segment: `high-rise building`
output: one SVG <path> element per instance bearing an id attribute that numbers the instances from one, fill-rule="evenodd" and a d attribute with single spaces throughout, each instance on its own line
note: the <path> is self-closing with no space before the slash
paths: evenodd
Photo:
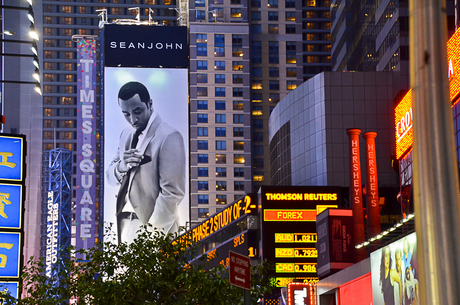
<path id="1" fill-rule="evenodd" d="M 43 96 L 42 149 L 46 150 L 61 147 L 75 152 L 76 138 L 76 45 L 71 39 L 72 35 L 99 35 L 100 10 L 107 9 L 108 23 L 118 19 L 135 18 L 139 8 L 140 20 L 147 20 L 149 15 L 161 25 L 187 24 L 190 31 L 190 88 L 191 181 L 192 223 L 215 212 L 245 193 L 257 190 L 260 185 L 269 184 L 268 116 L 277 102 L 306 79 L 321 71 L 330 70 L 330 0 L 320 0 L 298 1 L 294 0 L 195 0 L 190 2 L 185 14 L 183 2 L 167 0 L 92 0 L 64 1 L 36 0 L 33 4 L 42 10 L 43 34 L 42 64 L 43 70 Z"/>

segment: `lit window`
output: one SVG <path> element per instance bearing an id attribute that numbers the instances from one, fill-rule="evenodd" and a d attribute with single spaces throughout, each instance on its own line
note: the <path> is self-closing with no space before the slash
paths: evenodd
<path id="1" fill-rule="evenodd" d="M 269 24 L 268 27 L 268 33 L 271 34 L 278 34 L 279 32 L 279 28 L 277 24 Z"/>
<path id="2" fill-rule="evenodd" d="M 215 158 L 216 164 L 226 164 L 226 155 L 224 154 L 216 154 L 216 157 Z"/>
<path id="3" fill-rule="evenodd" d="M 285 11 L 286 21 L 294 21 L 296 20 L 295 16 L 295 12 L 293 11 L 287 11 L 286 13 Z"/>
<path id="4" fill-rule="evenodd" d="M 226 172 L 226 168 L 224 167 L 217 167 L 216 170 L 216 174 L 215 172 L 216 177 L 225 177 L 227 176 Z"/>
<path id="5" fill-rule="evenodd" d="M 255 116 L 261 116 L 263 114 L 262 111 L 262 106 L 253 106 L 252 115 Z"/>
<path id="6" fill-rule="evenodd" d="M 262 88 L 262 82 L 260 81 L 253 81 L 252 84 L 251 89 L 256 90 L 261 90 Z"/>
<path id="7" fill-rule="evenodd" d="M 296 81 L 287 81 L 287 89 L 289 90 L 293 90 L 297 88 L 297 84 Z"/>
<path id="8" fill-rule="evenodd" d="M 243 101 L 233 101 L 233 110 L 243 110 Z"/>
<path id="9" fill-rule="evenodd" d="M 234 157 L 234 163 L 237 164 L 244 164 L 245 162 L 244 155 L 240 154 L 235 154 Z"/>
<path id="10" fill-rule="evenodd" d="M 264 175 L 254 175 L 253 177 L 253 181 L 262 182 L 264 181 Z"/>
<path id="11" fill-rule="evenodd" d="M 207 208 L 199 208 L 198 211 L 198 217 L 201 218 L 205 218 L 209 216 L 209 209 Z"/>
<path id="12" fill-rule="evenodd" d="M 236 150 L 244 150 L 244 141 L 234 141 L 233 149 Z"/>
<path id="13" fill-rule="evenodd" d="M 232 70 L 237 71 L 242 71 L 243 69 L 243 62 L 241 61 L 233 61 L 232 64 Z"/>
<path id="14" fill-rule="evenodd" d="M 231 17 L 234 18 L 241 18 L 241 9 L 239 8 L 231 8 Z"/>
<path id="15" fill-rule="evenodd" d="M 227 196 L 225 195 L 216 195 L 216 204 L 225 205 L 227 202 Z"/>
<path id="16" fill-rule="evenodd" d="M 286 76 L 289 77 L 296 77 L 296 75 L 297 69 L 295 68 L 286 68 Z"/>
<path id="17" fill-rule="evenodd" d="M 219 191 L 226 191 L 227 189 L 227 182 L 225 181 L 216 181 L 216 190 Z"/>

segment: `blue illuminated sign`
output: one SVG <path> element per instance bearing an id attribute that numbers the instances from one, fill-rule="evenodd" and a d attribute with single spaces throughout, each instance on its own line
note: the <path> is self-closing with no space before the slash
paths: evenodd
<path id="1" fill-rule="evenodd" d="M 17 299 L 18 298 L 19 290 L 19 282 L 1 282 L 0 280 L 0 301 L 2 301 L 2 294 L 10 293 L 11 296 Z"/>
<path id="2" fill-rule="evenodd" d="M 24 154 L 23 156 L 24 139 L 20 137 L 8 136 L 0 136 L 0 180 L 22 181 L 23 177 L 23 162 Z"/>
<path id="3" fill-rule="evenodd" d="M 0 278 L 10 278 L 19 277 L 20 264 L 21 250 L 21 233 L 16 233 L 0 232 Z"/>
<path id="4" fill-rule="evenodd" d="M 22 185 L 17 185 L 0 183 L 0 228 L 21 229 L 22 205 Z"/>

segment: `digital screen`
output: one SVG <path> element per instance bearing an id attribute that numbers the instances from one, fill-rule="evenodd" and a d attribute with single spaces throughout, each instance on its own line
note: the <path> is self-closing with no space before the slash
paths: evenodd
<path id="1" fill-rule="evenodd" d="M 15 136 L 0 135 L 0 180 L 17 181 L 22 181 L 23 179 L 24 146 L 24 141 L 25 141 L 23 137 Z"/>
<path id="2" fill-rule="evenodd" d="M 23 185 L 0 183 L 0 228 L 20 229 L 22 224 L 23 190 Z"/>
<path id="3" fill-rule="evenodd" d="M 21 233 L 0 232 L 0 278 L 18 278 L 20 268 L 22 247 L 21 246 Z"/>
<path id="4" fill-rule="evenodd" d="M 315 246 L 317 240 L 316 219 L 317 214 L 328 208 L 337 208 L 341 203 L 341 187 L 314 187 L 272 187 L 264 186 L 259 190 L 262 212 L 262 232 L 263 258 L 275 263 L 275 270 L 272 280 L 280 282 L 274 283 L 279 287 L 285 287 L 290 279 L 302 277 L 308 278 L 311 283 L 317 281 L 317 262 L 318 252 Z"/>

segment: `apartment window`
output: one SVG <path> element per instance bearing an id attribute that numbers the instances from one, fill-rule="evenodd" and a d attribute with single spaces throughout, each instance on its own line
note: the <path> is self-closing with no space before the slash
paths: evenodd
<path id="1" fill-rule="evenodd" d="M 226 191 L 227 189 L 227 182 L 225 181 L 216 181 L 216 190 L 219 191 Z"/>
<path id="2" fill-rule="evenodd" d="M 256 174 L 254 175 L 253 176 L 253 181 L 262 182 L 264 181 L 264 175 L 262 174 Z"/>
<path id="3" fill-rule="evenodd" d="M 297 69 L 295 68 L 286 68 L 286 76 L 289 77 L 296 77 L 296 73 Z"/>
<path id="4" fill-rule="evenodd" d="M 215 74 L 215 81 L 216 85 L 218 83 L 225 83 L 225 74 Z"/>
<path id="5" fill-rule="evenodd" d="M 261 24 L 251 24 L 251 33 L 254 34 L 261 34 Z"/>
<path id="6" fill-rule="evenodd" d="M 288 53 L 286 55 L 286 63 L 289 64 L 295 64 L 296 62 L 296 54 L 292 54 Z"/>
<path id="7" fill-rule="evenodd" d="M 45 133 L 44 131 L 44 138 L 47 139 L 53 139 L 54 137 L 54 133 L 50 131 L 46 131 Z"/>
<path id="8" fill-rule="evenodd" d="M 244 150 L 244 141 L 234 141 L 233 145 L 233 149 L 236 150 Z"/>
<path id="9" fill-rule="evenodd" d="M 271 34 L 278 34 L 279 32 L 279 28 L 278 24 L 269 24 L 268 27 L 268 33 Z"/>
<path id="10" fill-rule="evenodd" d="M 218 137 L 225 137 L 226 135 L 226 128 L 224 127 L 216 127 L 215 130 L 215 136 Z"/>
<path id="11" fill-rule="evenodd" d="M 197 128 L 198 136 L 208 136 L 208 128 L 206 127 L 199 127 Z"/>
<path id="12" fill-rule="evenodd" d="M 270 67 L 269 70 L 269 77 L 279 77 L 279 68 L 277 67 Z"/>
<path id="13" fill-rule="evenodd" d="M 279 45 L 278 41 L 270 41 L 269 44 L 269 63 L 279 63 Z"/>
<path id="14" fill-rule="evenodd" d="M 198 181 L 198 190 L 205 191 L 209 190 L 209 185 L 208 181 Z"/>
<path id="15" fill-rule="evenodd" d="M 276 11 L 269 11 L 268 14 L 268 20 L 271 21 L 278 21 L 278 12 Z"/>
<path id="16" fill-rule="evenodd" d="M 208 163 L 208 154 L 198 154 L 198 163 Z"/>
<path id="17" fill-rule="evenodd" d="M 207 61 L 199 61 L 201 60 L 197 61 L 197 70 L 207 70 Z"/>
<path id="18" fill-rule="evenodd" d="M 198 150 L 207 150 L 208 148 L 208 141 L 206 140 L 198 140 L 197 147 Z"/>
<path id="19" fill-rule="evenodd" d="M 233 101 L 233 110 L 243 110 L 243 101 Z"/>
<path id="20" fill-rule="evenodd" d="M 307 56 L 307 62 L 310 63 L 318 63 L 319 61 L 319 57 L 317 56 Z"/>
<path id="21" fill-rule="evenodd" d="M 241 0 L 231 0 L 231 4 L 233 5 L 237 5 L 241 4 Z"/>
<path id="22" fill-rule="evenodd" d="M 253 161 L 253 167 L 256 168 L 262 168 L 264 167 L 264 163 L 263 159 L 256 159 L 256 157 Z"/>
<path id="23" fill-rule="evenodd" d="M 244 181 L 234 181 L 234 191 L 244 191 Z"/>
<path id="24" fill-rule="evenodd" d="M 262 67 L 252 67 L 251 70 L 251 77 L 262 77 Z"/>
<path id="25" fill-rule="evenodd" d="M 54 127 L 53 124 L 54 126 L 53 122 L 55 121 L 49 120 L 45 120 L 44 123 L 44 127 L 46 128 L 50 128 Z"/>
<path id="26" fill-rule="evenodd" d="M 207 34 L 197 34 L 197 40 L 196 38 L 197 48 L 197 56 L 207 56 Z"/>
<path id="27" fill-rule="evenodd" d="M 225 101 L 223 101 L 217 100 L 219 101 L 215 101 L 215 110 L 225 110 L 226 106 L 225 108 Z"/>
<path id="28" fill-rule="evenodd" d="M 44 74 L 44 80 L 47 81 L 54 81 L 54 74 Z"/>
<path id="29" fill-rule="evenodd" d="M 233 114 L 233 123 L 236 124 L 243 124 L 244 122 L 244 118 L 243 114 Z"/>
<path id="30" fill-rule="evenodd" d="M 296 26 L 291 24 L 287 24 L 286 27 L 286 34 L 295 34 L 296 32 Z"/>
<path id="31" fill-rule="evenodd" d="M 253 82 L 252 80 L 251 89 L 256 90 L 261 90 L 262 88 L 262 81 L 260 80 L 254 80 Z"/>
<path id="32" fill-rule="evenodd" d="M 232 91 L 233 89 L 233 95 L 231 96 L 236 97 L 243 97 L 243 88 L 233 88 Z"/>
<path id="33" fill-rule="evenodd" d="M 261 116 L 263 114 L 262 110 L 262 106 L 253 106 L 252 109 L 252 115 L 255 116 Z"/>
<path id="34" fill-rule="evenodd" d="M 242 71 L 243 69 L 243 62 L 241 61 L 233 61 L 232 64 L 232 70 L 237 71 Z"/>
<path id="35" fill-rule="evenodd" d="M 197 109 L 204 110 L 208 109 L 208 101 L 204 100 L 198 100 L 197 103 Z"/>
<path id="36" fill-rule="evenodd" d="M 252 124 L 254 129 L 262 129 L 263 127 L 263 120 L 261 119 L 255 119 L 253 120 L 253 124 Z"/>
<path id="37" fill-rule="evenodd" d="M 197 83 L 207 83 L 208 79 L 208 78 L 207 74 L 197 74 Z"/>
<path id="38" fill-rule="evenodd" d="M 234 169 L 234 177 L 244 177 L 244 168 L 240 168 L 236 167 Z"/>
<path id="39" fill-rule="evenodd" d="M 288 8 L 295 8 L 295 0 L 286 0 L 285 3 L 285 7 Z"/>
<path id="40" fill-rule="evenodd" d="M 251 20 L 255 21 L 260 20 L 261 20 L 261 12 L 259 11 L 251 11 Z"/>
<path id="41" fill-rule="evenodd" d="M 197 113 L 197 122 L 200 123 L 208 123 L 208 114 L 199 113 L 198 115 Z"/>
<path id="42" fill-rule="evenodd" d="M 268 7 L 271 8 L 278 8 L 278 0 L 268 0 Z"/>
<path id="43" fill-rule="evenodd" d="M 233 136 L 236 137 L 243 137 L 244 135 L 244 128 L 242 127 L 234 127 L 233 130 Z"/>
<path id="44" fill-rule="evenodd" d="M 226 150 L 226 141 L 218 141 L 220 140 L 216 141 L 216 150 Z"/>
<path id="45" fill-rule="evenodd" d="M 226 164 L 226 155 L 224 154 L 216 154 L 216 157 L 215 158 L 216 164 Z"/>
<path id="46" fill-rule="evenodd" d="M 216 114 L 215 117 L 215 123 L 226 123 L 226 115 L 224 114 Z"/>
<path id="47" fill-rule="evenodd" d="M 216 170 L 216 177 L 225 177 L 227 176 L 226 172 L 226 168 L 224 167 L 217 167 Z"/>
<path id="48" fill-rule="evenodd" d="M 251 0 L 251 7 L 256 7 L 260 8 L 261 6 L 261 0 Z"/>
<path id="49" fill-rule="evenodd" d="M 72 9 L 71 6 L 61 6 L 61 11 L 64 13 L 72 13 Z"/>
<path id="50" fill-rule="evenodd" d="M 215 96 L 218 97 L 225 97 L 225 87 L 216 87 L 215 90 Z"/>
<path id="51" fill-rule="evenodd" d="M 253 41 L 252 43 L 251 54 L 253 63 L 261 63 L 262 61 L 262 60 L 261 41 Z"/>
<path id="52" fill-rule="evenodd" d="M 295 81 L 287 81 L 287 90 L 293 90 L 297 88 L 297 82 Z"/>
<path id="53" fill-rule="evenodd" d="M 209 195 L 198 195 L 198 204 L 209 204 Z"/>
<path id="54" fill-rule="evenodd" d="M 56 42 L 55 40 L 45 39 L 44 42 L 44 46 L 47 47 L 54 47 L 56 46 Z"/>
<path id="55" fill-rule="evenodd" d="M 269 83 L 269 89 L 272 90 L 279 90 L 279 81 L 275 80 L 270 80 Z"/>
<path id="56" fill-rule="evenodd" d="M 198 170 L 198 177 L 208 177 L 208 167 L 199 167 Z"/>
<path id="57" fill-rule="evenodd" d="M 235 154 L 234 157 L 234 164 L 244 164 L 245 162 L 244 155 L 240 154 Z"/>
<path id="58" fill-rule="evenodd" d="M 73 70 L 73 64 L 69 63 L 65 63 L 64 66 L 64 70 Z"/>
<path id="59" fill-rule="evenodd" d="M 285 20 L 288 21 L 294 21 L 296 20 L 295 15 L 295 11 L 286 11 L 285 14 Z M 295 6 L 295 3 L 294 4 Z"/>
<path id="60" fill-rule="evenodd" d="M 262 142 L 263 140 L 263 133 L 261 132 L 254 132 L 253 134 L 252 141 Z"/>
<path id="61" fill-rule="evenodd" d="M 214 55 L 218 57 L 222 57 L 225 56 L 225 36 L 222 34 L 215 34 L 214 37 Z"/>
<path id="62" fill-rule="evenodd" d="M 227 195 L 216 195 L 216 204 L 224 205 L 227 204 Z"/>
<path id="63" fill-rule="evenodd" d="M 71 120 L 67 120 L 65 121 L 64 122 L 64 127 L 67 128 L 73 128 L 74 126 L 73 122 L 75 122 Z"/>
<path id="64" fill-rule="evenodd" d="M 205 0 L 195 0 L 195 7 L 205 7 Z"/>
<path id="65" fill-rule="evenodd" d="M 232 34 L 232 56 L 235 57 L 242 57 L 243 55 L 243 40 L 242 35 L 238 35 L 234 34 L 233 36 Z"/>
<path id="66" fill-rule="evenodd" d="M 208 96 L 208 91 L 207 89 L 209 88 L 205 87 L 197 87 L 197 96 Z"/>
<path id="67" fill-rule="evenodd" d="M 234 18 L 241 18 L 242 14 L 241 16 L 241 9 L 239 8 L 231 8 L 231 17 Z"/>
<path id="68" fill-rule="evenodd" d="M 66 82 L 73 82 L 73 75 L 65 75 L 65 78 Z"/>
<path id="69" fill-rule="evenodd" d="M 198 217 L 201 218 L 205 218 L 209 216 L 209 209 L 207 208 L 199 208 L 198 211 Z"/>
<path id="70" fill-rule="evenodd" d="M 270 93 L 269 96 L 269 102 L 272 103 L 277 103 L 281 100 L 280 99 L 279 93 Z"/>
<path id="71" fill-rule="evenodd" d="M 263 146 L 259 145 L 254 145 L 253 148 L 253 154 L 257 156 L 262 156 L 263 154 Z"/>
<path id="72" fill-rule="evenodd" d="M 64 89 L 64 93 L 68 93 L 69 94 L 73 93 L 74 89 L 73 91 L 73 86 L 65 86 Z"/>
<path id="73" fill-rule="evenodd" d="M 236 84 L 242 84 L 243 82 L 243 75 L 239 74 L 233 74 L 232 77 L 233 78 L 233 82 L 231 83 Z"/>
<path id="74" fill-rule="evenodd" d="M 225 61 L 215 61 L 215 70 L 225 70 Z"/>

